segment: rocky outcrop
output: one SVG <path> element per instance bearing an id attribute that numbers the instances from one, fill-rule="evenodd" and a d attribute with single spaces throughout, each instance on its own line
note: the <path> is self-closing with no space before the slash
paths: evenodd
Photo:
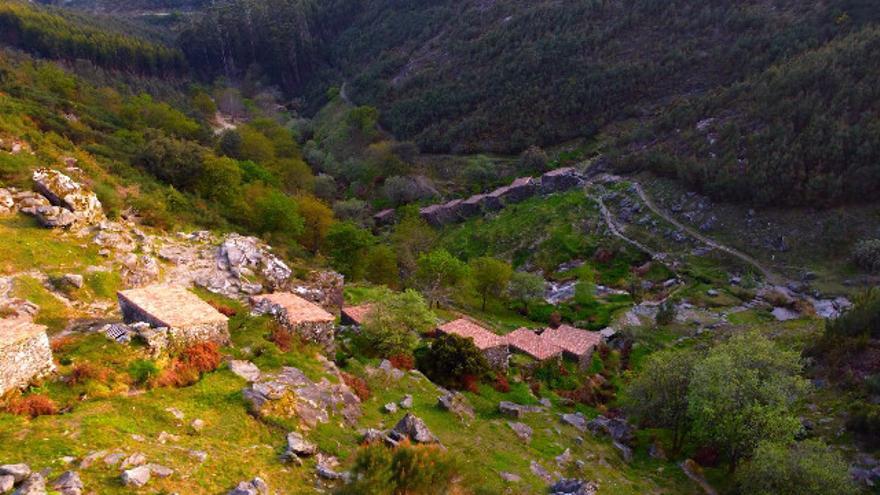
<path id="1" fill-rule="evenodd" d="M 229 368 L 231 372 L 244 379 L 249 382 L 255 382 L 259 380 L 261 376 L 261 372 L 257 366 L 251 362 L 240 360 L 231 360 L 229 363 Z"/>
<path id="2" fill-rule="evenodd" d="M 262 478 L 256 477 L 253 480 L 240 482 L 237 486 L 226 495 L 269 495 L 270 491 L 268 486 Z"/>
<path id="3" fill-rule="evenodd" d="M 438 398 L 438 406 L 441 408 L 454 414 L 460 419 L 473 419 L 475 414 L 473 408 L 462 394 L 456 392 L 450 391 Z"/>
<path id="4" fill-rule="evenodd" d="M 302 435 L 296 432 L 290 432 L 287 436 L 287 447 L 283 456 L 285 459 L 294 460 L 303 457 L 314 456 L 318 451 L 317 446 L 314 444 L 305 440 Z"/>
<path id="5" fill-rule="evenodd" d="M 0 320 L 0 377 L 0 395 L 10 390 L 22 387 L 53 372 L 55 368 L 45 326 L 34 324 L 30 320 L 22 318 Z M 1 467 L 0 474 L 4 474 Z"/>
<path id="6" fill-rule="evenodd" d="M 218 251 L 217 262 L 220 269 L 229 271 L 240 280 L 252 280 L 258 271 L 272 290 L 284 287 L 288 281 L 292 273 L 289 267 L 281 260 L 272 254 L 269 247 L 257 238 L 244 236 L 232 233 L 225 238 Z"/>
<path id="7" fill-rule="evenodd" d="M 121 478 L 122 484 L 128 487 L 132 487 L 139 488 L 144 486 L 151 480 L 151 472 L 148 466 L 139 466 L 134 468 L 123 471 Z"/>
<path id="8" fill-rule="evenodd" d="M 276 374 L 263 374 L 259 381 L 248 386 L 242 393 L 252 412 L 261 417 L 299 417 L 302 427 L 313 428 L 320 423 L 327 423 L 333 415 L 338 414 L 350 424 L 354 424 L 361 415 L 360 400 L 340 379 L 334 384 L 325 377 L 317 382 L 310 380 L 298 368 L 286 367 Z M 330 362 L 331 372 L 339 373 Z"/>
<path id="9" fill-rule="evenodd" d="M 66 175 L 56 170 L 48 169 L 39 169 L 33 173 L 33 180 L 37 191 L 48 199 L 53 205 L 63 208 L 72 212 L 78 222 L 85 224 L 96 224 L 105 219 L 102 206 L 96 195 Z"/>
<path id="10" fill-rule="evenodd" d="M 344 303 L 344 297 L 343 292 L 345 279 L 343 275 L 331 270 L 315 270 L 308 273 L 304 280 L 292 282 L 291 292 L 303 298 L 320 306 L 327 311 L 334 314 L 340 313 Z"/>
<path id="11" fill-rule="evenodd" d="M 66 209 L 58 206 L 38 206 L 33 210 L 34 214 L 41 226 L 48 228 L 69 228 L 77 222 L 77 218 L 73 213 Z"/>

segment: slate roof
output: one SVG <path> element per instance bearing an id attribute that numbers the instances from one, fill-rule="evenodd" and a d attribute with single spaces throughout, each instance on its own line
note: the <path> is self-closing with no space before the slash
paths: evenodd
<path id="1" fill-rule="evenodd" d="M 0 347 L 10 346 L 19 342 L 28 340 L 42 333 L 45 333 L 47 326 L 36 324 L 25 318 L 15 318 L 13 319 L 4 319 L 0 320 Z"/>
<path id="2" fill-rule="evenodd" d="M 505 339 L 473 322 L 463 318 L 455 320 L 438 327 L 438 331 L 448 334 L 452 334 L 467 338 L 472 338 L 476 347 L 481 350 L 483 350 L 507 344 Z"/>
<path id="3" fill-rule="evenodd" d="M 287 319 L 289 323 L 294 324 L 309 322 L 331 322 L 335 321 L 335 317 L 331 314 L 319 306 L 294 294 L 282 292 L 255 296 L 251 297 L 253 304 L 258 304 L 262 302 L 267 302 L 273 305 L 279 306 L 285 310 Z"/>
<path id="4" fill-rule="evenodd" d="M 545 340 L 533 331 L 525 328 L 520 328 L 506 335 L 506 340 L 511 347 L 536 359 L 542 361 L 558 355 L 563 351 L 563 349 Z"/>
<path id="5" fill-rule="evenodd" d="M 557 328 L 548 328 L 542 333 L 541 338 L 545 341 L 561 348 L 568 352 L 577 356 L 582 356 L 592 351 L 602 340 L 601 334 L 597 332 L 592 332 L 580 329 L 567 325 L 562 325 Z"/>
<path id="6" fill-rule="evenodd" d="M 575 169 L 572 167 L 564 167 L 549 171 L 543 174 L 543 176 L 552 177 L 569 175 L 575 173 Z"/>
<path id="7" fill-rule="evenodd" d="M 373 309 L 373 304 L 369 303 L 356 306 L 348 306 L 342 309 L 342 314 L 358 325 L 362 325 L 364 322 L 368 313 Z"/>
<path id="8" fill-rule="evenodd" d="M 118 292 L 119 302 L 126 302 L 152 318 L 162 326 L 178 328 L 199 324 L 227 322 L 228 318 L 219 312 L 213 307 L 185 288 L 178 286 L 154 285 L 141 288 L 126 290 Z"/>
<path id="9" fill-rule="evenodd" d="M 511 183 L 509 187 L 514 188 L 526 186 L 533 185 L 533 177 L 522 177 L 518 178 Z"/>

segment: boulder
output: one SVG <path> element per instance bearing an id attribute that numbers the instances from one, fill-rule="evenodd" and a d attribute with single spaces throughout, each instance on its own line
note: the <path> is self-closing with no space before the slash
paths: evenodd
<path id="1" fill-rule="evenodd" d="M 15 206 L 15 202 L 12 194 L 8 189 L 4 188 L 0 188 L 0 214 L 7 214 L 12 212 Z"/>
<path id="2" fill-rule="evenodd" d="M 392 429 L 389 435 L 395 440 L 400 441 L 407 438 L 414 443 L 428 444 L 435 443 L 439 443 L 439 439 L 432 433 L 421 419 L 411 413 L 407 413 Z"/>
<path id="3" fill-rule="evenodd" d="M 66 471 L 53 482 L 52 485 L 53 489 L 57 491 L 62 495 L 81 495 L 84 489 L 84 486 L 77 472 L 73 471 Z"/>
<path id="4" fill-rule="evenodd" d="M 409 394 L 408 394 L 404 396 L 405 397 L 398 402 L 399 406 L 404 409 L 409 409 L 413 407 L 413 396 Z"/>
<path id="5" fill-rule="evenodd" d="M 574 427 L 578 430 L 583 432 L 587 430 L 587 426 L 588 420 L 583 414 L 578 412 L 579 413 L 567 413 L 560 416 L 563 423 L 567 424 Z"/>
<path id="6" fill-rule="evenodd" d="M 549 490 L 552 495 L 596 495 L 598 492 L 598 484 L 595 482 L 589 481 L 584 481 L 576 479 L 562 479 L 551 485 Z"/>
<path id="7" fill-rule="evenodd" d="M 305 440 L 303 436 L 296 432 L 290 432 L 287 436 L 287 448 L 284 454 L 284 458 L 288 459 L 292 459 L 295 457 L 305 457 L 315 455 L 318 450 L 316 445 Z"/>
<path id="8" fill-rule="evenodd" d="M 93 192 L 89 191 L 66 175 L 55 170 L 47 169 L 39 169 L 32 174 L 36 190 L 47 198 L 52 204 L 66 209 L 73 213 L 78 221 L 88 224 L 97 224 L 105 219 L 101 203 Z"/>
<path id="9" fill-rule="evenodd" d="M 46 482 L 45 478 L 39 473 L 33 473 L 24 480 L 24 481 L 12 495 L 47 495 Z"/>
<path id="10" fill-rule="evenodd" d="M 150 471 L 152 475 L 158 478 L 166 478 L 172 476 L 174 472 L 172 469 L 162 465 L 153 463 L 151 463 L 146 465 L 146 466 Z"/>
<path id="11" fill-rule="evenodd" d="M 142 453 L 134 453 L 123 460 L 121 466 L 122 469 L 139 466 L 146 464 L 147 460 L 146 456 Z M 163 431 L 159 436 L 159 442 L 164 444 L 163 435 L 167 434 Z"/>
<path id="12" fill-rule="evenodd" d="M 392 402 L 390 403 L 386 403 L 383 407 L 383 411 L 386 413 L 393 413 L 397 412 L 398 408 L 396 404 Z"/>
<path id="13" fill-rule="evenodd" d="M 522 405 L 507 401 L 501 401 L 498 406 L 499 412 L 509 417 L 516 418 L 521 418 L 527 413 L 532 413 L 539 412 L 543 410 L 540 406 L 530 406 Z"/>
<path id="14" fill-rule="evenodd" d="M 151 475 L 151 471 L 149 467 L 145 466 L 141 466 L 123 471 L 121 478 L 122 483 L 126 486 L 139 488 L 145 486 L 150 481 Z"/>
<path id="15" fill-rule="evenodd" d="M 508 483 L 517 483 L 523 480 L 520 476 L 513 473 L 506 472 L 502 472 L 500 473 L 499 473 L 501 478 Z"/>
<path id="16" fill-rule="evenodd" d="M 13 489 L 15 482 L 14 478 L 10 475 L 0 475 L 0 494 L 4 494 L 9 492 Z"/>
<path id="17" fill-rule="evenodd" d="M 43 227 L 52 228 L 66 228 L 76 223 L 77 217 L 68 210 L 57 206 L 38 206 L 33 211 L 38 221 Z"/>
<path id="18" fill-rule="evenodd" d="M 360 444 L 369 444 L 381 442 L 385 440 L 386 436 L 381 430 L 375 429 L 370 428 L 363 431 Z"/>
<path id="19" fill-rule="evenodd" d="M 285 287 L 292 273 L 290 269 L 285 263 L 270 252 L 270 247 L 255 237 L 242 236 L 233 232 L 225 238 L 218 251 L 218 267 L 228 270 L 240 279 L 245 278 L 252 274 L 254 269 L 259 270 L 270 286 L 274 289 Z"/>
<path id="20" fill-rule="evenodd" d="M 587 428 L 595 435 L 605 434 L 615 441 L 625 445 L 632 445 L 634 437 L 633 427 L 623 419 L 615 418 L 608 418 L 600 415 L 586 424 Z"/>
<path id="21" fill-rule="evenodd" d="M 0 475 L 5 475 L 12 476 L 15 482 L 20 483 L 31 475 L 31 468 L 26 464 L 8 464 L 6 465 L 0 465 Z"/>
<path id="22" fill-rule="evenodd" d="M 249 382 L 255 382 L 260 379 L 261 373 L 258 367 L 250 361 L 238 360 L 231 360 L 229 364 L 229 368 L 231 372 L 244 379 Z"/>
<path id="23" fill-rule="evenodd" d="M 316 468 L 316 474 L 320 477 L 324 479 L 334 481 L 347 479 L 347 474 L 338 472 L 331 468 L 327 466 L 319 464 Z"/>

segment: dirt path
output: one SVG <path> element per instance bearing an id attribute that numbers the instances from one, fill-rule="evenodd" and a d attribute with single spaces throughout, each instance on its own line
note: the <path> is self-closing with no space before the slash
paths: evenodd
<path id="1" fill-rule="evenodd" d="M 647 195 L 642 186 L 636 182 L 632 182 L 640 198 L 650 210 L 671 224 L 684 231 L 689 235 L 710 247 L 722 251 L 743 261 L 757 269 L 769 283 L 778 284 L 783 284 L 785 281 L 784 277 L 774 273 L 750 256 L 707 237 L 696 230 L 680 222 L 671 215 L 656 206 L 651 197 Z"/>

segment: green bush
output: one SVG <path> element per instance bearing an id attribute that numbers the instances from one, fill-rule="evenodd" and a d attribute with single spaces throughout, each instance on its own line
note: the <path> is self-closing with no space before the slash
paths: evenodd
<path id="1" fill-rule="evenodd" d="M 880 239 L 869 239 L 858 242 L 853 249 L 852 257 L 855 264 L 866 271 L 875 273 L 880 271 Z"/>
<path id="2" fill-rule="evenodd" d="M 472 339 L 450 334 L 445 334 L 438 337 L 425 352 L 418 356 L 418 368 L 433 382 L 449 388 L 463 388 L 469 385 L 468 381 L 474 378 L 481 379 L 489 370 L 489 364 L 483 354 L 475 345 Z"/>
<path id="3" fill-rule="evenodd" d="M 448 452 L 436 446 L 419 446 L 404 444 L 392 450 L 380 444 L 372 444 L 362 448 L 358 454 L 352 472 L 352 481 L 338 490 L 336 495 L 444 495 L 450 493 L 456 493 L 455 486 L 458 482 L 458 463 Z"/>
<path id="4" fill-rule="evenodd" d="M 128 372 L 135 384 L 142 385 L 147 383 L 158 374 L 159 370 L 157 366 L 152 361 L 140 359 L 133 362 L 129 365 Z"/>

